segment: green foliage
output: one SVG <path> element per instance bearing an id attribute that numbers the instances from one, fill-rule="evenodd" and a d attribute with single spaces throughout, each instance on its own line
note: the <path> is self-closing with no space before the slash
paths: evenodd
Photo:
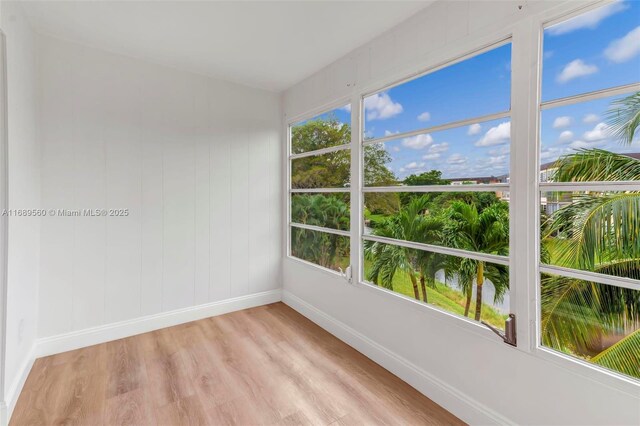
<path id="1" fill-rule="evenodd" d="M 343 230 L 349 230 L 350 216 L 348 196 L 344 194 L 333 194 L 329 195 L 315 194 L 297 194 L 292 196 L 291 203 L 291 216 L 292 222 Z M 291 247 L 292 255 L 328 268 L 337 269 L 341 264 L 341 260 L 348 256 L 349 250 L 349 239 L 343 236 L 291 227 Z"/>
<path id="2" fill-rule="evenodd" d="M 611 133 L 617 137 L 621 143 L 628 145 L 632 143 L 634 139 L 637 130 L 640 125 L 640 91 L 624 98 L 613 102 L 612 107 L 608 112 L 607 116 L 611 130 Z"/>
<path id="3" fill-rule="evenodd" d="M 349 198 L 348 194 L 343 194 L 337 193 L 328 195 L 318 194 L 294 194 L 291 198 L 291 218 L 293 222 L 348 231 L 350 228 L 350 210 L 348 202 Z"/>
<path id="4" fill-rule="evenodd" d="M 613 370 L 621 372 L 630 376 L 640 378 L 640 328 L 592 358 L 591 362 Z"/>
<path id="5" fill-rule="evenodd" d="M 291 254 L 296 257 L 331 269 L 337 270 L 339 266 L 344 266 L 342 260 L 349 257 L 349 239 L 342 236 L 292 227 L 291 230 Z"/>
<path id="6" fill-rule="evenodd" d="M 444 232 L 447 246 L 465 250 L 507 256 L 509 248 L 509 213 L 507 203 L 501 202 L 492 204 L 480 213 L 476 204 L 468 204 L 463 201 L 456 201 L 451 204 L 446 213 L 448 220 Z M 509 287 L 509 276 L 507 268 L 503 266 L 471 259 L 453 259 L 448 267 L 461 272 L 463 286 L 470 296 L 470 285 L 475 275 L 477 301 L 476 305 L 475 320 L 481 320 L 481 314 L 482 287 L 485 279 L 490 279 L 495 288 L 495 302 L 501 301 Z"/>
<path id="7" fill-rule="evenodd" d="M 391 157 L 382 144 L 373 144 L 364 146 L 364 180 L 365 186 L 385 186 L 397 184 L 397 178 L 385 165 L 392 161 Z"/>
<path id="8" fill-rule="evenodd" d="M 555 181 L 564 182 L 615 181 L 640 181 L 640 160 L 625 155 L 599 149 L 590 149 L 586 150 L 581 150 L 576 153 L 562 157 L 554 164 L 557 168 L 553 176 Z"/>
<path id="9" fill-rule="evenodd" d="M 351 127 L 347 124 L 341 123 L 334 117 L 330 117 L 325 120 L 319 119 L 305 122 L 304 124 L 293 127 L 291 133 L 292 153 L 297 154 L 340 145 L 351 144 Z"/>
<path id="10" fill-rule="evenodd" d="M 450 184 L 450 180 L 442 179 L 442 172 L 438 170 L 431 170 L 431 171 L 422 173 L 417 175 L 413 174 L 405 178 L 403 182 L 405 185 L 412 186 L 437 185 L 446 185 Z"/>

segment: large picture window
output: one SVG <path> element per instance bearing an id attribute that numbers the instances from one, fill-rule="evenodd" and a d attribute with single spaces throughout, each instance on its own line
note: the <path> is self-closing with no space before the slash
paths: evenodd
<path id="1" fill-rule="evenodd" d="M 396 302 L 434 313 L 475 333 L 491 333 L 478 325 L 482 321 L 518 349 L 613 383 L 640 384 L 640 202 L 640 2 L 618 1 L 586 6 L 565 4 L 533 15 L 493 38 L 498 42 L 406 80 L 371 90 L 351 85 L 351 104 L 289 126 L 289 256 L 338 272 L 353 264 L 356 279 L 349 282 Z"/>
<path id="2" fill-rule="evenodd" d="M 470 320 L 483 321 L 502 329 L 510 311 L 509 294 L 509 183 L 511 128 L 510 124 L 511 62 L 511 43 L 505 42 L 418 78 L 365 97 L 363 103 L 364 186 L 363 191 L 363 277 L 366 282 Z M 384 174 L 376 168 L 376 177 L 367 165 L 371 163 L 384 163 Z"/>
<path id="3" fill-rule="evenodd" d="M 539 321 L 540 345 L 635 378 L 640 378 L 640 135 L 636 133 L 640 111 L 640 5 L 636 2 L 614 2 L 544 29 L 540 123 L 540 181 L 539 185 L 540 231 L 540 317 Z"/>
<path id="4" fill-rule="evenodd" d="M 348 107 L 342 107 L 289 126 L 290 143 L 289 166 L 290 173 L 289 204 L 290 219 L 289 224 L 289 254 L 294 257 L 336 271 L 345 270 L 350 262 L 350 169 L 351 121 Z"/>

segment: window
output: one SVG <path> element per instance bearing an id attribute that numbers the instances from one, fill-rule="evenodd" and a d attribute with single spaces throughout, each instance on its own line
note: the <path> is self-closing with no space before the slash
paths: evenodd
<path id="1" fill-rule="evenodd" d="M 349 107 L 343 107 L 291 125 L 289 130 L 291 147 L 289 158 L 290 170 L 289 207 L 290 215 L 289 238 L 290 256 L 333 270 L 346 269 L 350 262 L 350 163 L 351 128 Z"/>
<path id="2" fill-rule="evenodd" d="M 640 378 L 640 136 L 636 131 L 639 124 L 632 119 L 640 112 L 640 51 L 637 46 L 640 35 L 640 5 L 636 2 L 616 2 L 592 10 L 544 29 L 542 87 L 540 114 L 540 161 L 539 182 L 540 234 L 539 285 L 540 299 L 539 342 L 542 346 L 632 377 Z"/>
<path id="3" fill-rule="evenodd" d="M 488 332 L 478 322 L 502 329 L 510 313 L 518 315 L 518 349 L 588 373 L 599 370 L 598 377 L 608 383 L 637 385 L 640 374 L 640 132 L 640 2 L 618 1 L 585 8 L 570 19 L 558 19 L 559 9 L 569 12 L 573 5 L 565 4 L 528 17 L 503 34 L 503 41 L 411 79 L 366 93 L 359 87 L 351 86 L 351 104 L 290 126 L 291 149 L 289 153 L 290 256 L 333 270 L 345 269 L 351 262 L 357 272 L 357 284 L 412 306 L 437 312 L 476 333 Z M 358 128 L 359 155 L 351 154 L 351 107 L 361 101 L 353 128 Z M 532 63 L 541 67 L 538 80 Z"/>
<path id="4" fill-rule="evenodd" d="M 364 166 L 363 211 L 363 278 L 368 284 L 378 286 L 445 311 L 502 328 L 509 313 L 509 183 L 511 128 L 510 122 L 511 64 L 511 43 L 505 42 L 453 64 L 399 85 L 363 98 L 363 162 Z"/>

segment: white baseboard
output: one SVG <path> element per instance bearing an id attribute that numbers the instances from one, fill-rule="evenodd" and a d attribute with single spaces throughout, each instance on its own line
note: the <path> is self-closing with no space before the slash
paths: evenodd
<path id="1" fill-rule="evenodd" d="M 475 425 L 510 425 L 515 423 L 457 389 L 453 387 L 390 350 L 289 292 L 284 289 L 282 297 L 283 302 L 338 338 L 356 349 L 418 390 L 429 398 L 467 423 Z"/>
<path id="2" fill-rule="evenodd" d="M 147 332 L 209 317 L 280 301 L 282 296 L 281 289 L 273 290 L 196 306 L 119 322 L 44 338 L 38 339 L 35 356 L 40 357 L 68 351 L 123 338 Z"/>
<path id="3" fill-rule="evenodd" d="M 0 425 L 7 425 L 14 410 L 19 396 L 36 359 L 36 343 L 34 343 L 28 353 L 20 367 L 17 376 L 11 384 L 5 395 L 5 400 L 0 408 Z"/>

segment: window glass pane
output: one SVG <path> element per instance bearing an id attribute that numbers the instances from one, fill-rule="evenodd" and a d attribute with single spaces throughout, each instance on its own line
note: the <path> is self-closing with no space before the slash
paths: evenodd
<path id="1" fill-rule="evenodd" d="M 291 195 L 291 218 L 292 222 L 348 231 L 350 228 L 350 193 L 295 193 Z"/>
<path id="2" fill-rule="evenodd" d="M 317 155 L 291 160 L 291 187 L 295 189 L 324 188 L 347 188 L 350 184 L 350 150 L 342 150 L 321 155 Z"/>
<path id="3" fill-rule="evenodd" d="M 311 119 L 299 122 L 291 126 L 291 149 L 293 154 L 297 154 L 340 145 L 351 143 L 350 110 L 350 104 L 344 107 L 335 109 L 326 113 L 317 116 Z"/>
<path id="4" fill-rule="evenodd" d="M 510 120 L 506 118 L 442 131 L 389 141 L 367 146 L 365 150 L 365 186 L 389 186 L 394 184 L 421 185 L 480 183 L 508 183 L 510 153 Z"/>
<path id="5" fill-rule="evenodd" d="M 507 256 L 509 251 L 509 211 L 508 194 L 504 192 L 474 192 L 404 193 L 364 193 L 364 231 L 365 235 L 372 235 L 466 250 Z"/>
<path id="6" fill-rule="evenodd" d="M 627 113 L 640 107 L 640 93 L 631 93 L 627 95 L 606 98 L 544 110 L 541 114 L 541 162 L 540 175 L 541 181 L 600 181 L 623 180 L 640 180 L 640 132 L 636 132 L 630 141 L 622 126 L 618 125 L 619 121 L 626 122 Z M 555 173 L 561 165 L 561 173 Z M 557 162 L 560 157 L 563 161 Z"/>
<path id="7" fill-rule="evenodd" d="M 543 345 L 595 364 L 640 379 L 640 291 L 628 289 L 554 275 L 541 274 L 541 336 Z"/>
<path id="8" fill-rule="evenodd" d="M 350 260 L 349 256 L 350 248 L 349 238 L 328 233 L 297 228 L 295 227 L 290 227 L 291 241 L 291 255 L 298 258 L 305 260 L 336 271 L 340 268 L 344 270 L 349 264 Z"/>
<path id="9" fill-rule="evenodd" d="M 385 91 L 374 94 L 364 99 L 364 138 L 380 137 L 397 132 L 404 132 L 510 110 L 511 47 L 509 43 L 442 69 L 412 80 Z"/>
<path id="10" fill-rule="evenodd" d="M 582 14 L 548 28 L 544 32 L 542 87 L 542 100 L 549 100 L 640 81 L 640 51 L 637 47 L 639 43 L 640 33 L 640 1 L 617 1 Z"/>
<path id="11" fill-rule="evenodd" d="M 548 264 L 640 280 L 640 208 L 640 184 L 637 192 L 541 192 L 541 261 Z"/>
<path id="12" fill-rule="evenodd" d="M 473 319 L 482 320 L 502 329 L 509 312 L 509 278 L 508 267 L 494 264 L 400 247 L 393 245 L 365 241 L 365 260 L 364 269 L 366 281 L 439 308 L 448 312 Z M 476 305 L 478 290 L 480 290 L 481 302 L 478 310 Z"/>

